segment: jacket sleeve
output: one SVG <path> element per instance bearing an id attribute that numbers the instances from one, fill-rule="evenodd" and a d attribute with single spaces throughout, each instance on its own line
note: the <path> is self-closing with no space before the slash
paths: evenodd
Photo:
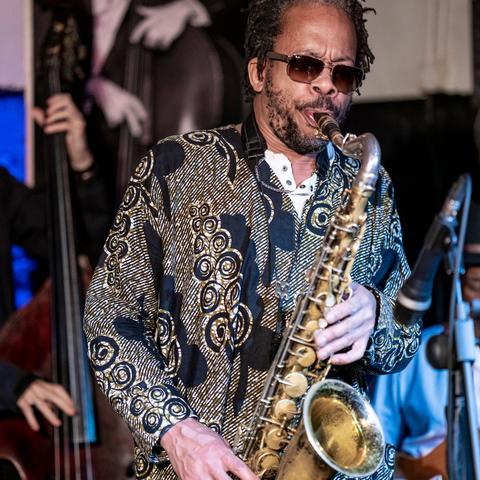
<path id="1" fill-rule="evenodd" d="M 162 282 L 162 272 L 163 252 L 174 247 L 165 242 L 163 233 L 172 227 L 169 220 L 168 208 L 165 204 L 165 181 L 153 173 L 154 158 L 152 151 L 138 165 L 131 179 L 105 244 L 104 249 L 87 295 L 84 325 L 89 347 L 89 354 L 98 384 L 110 401 L 114 410 L 125 419 L 134 437 L 136 444 L 148 455 L 167 431 L 179 421 L 196 416 L 177 387 L 174 375 L 168 373 L 168 359 L 159 347 L 166 335 L 156 323 L 159 316 L 158 292 Z"/>
<path id="2" fill-rule="evenodd" d="M 394 315 L 394 307 L 397 294 L 406 279 L 411 273 L 404 253 L 400 221 L 395 202 L 392 183 L 386 172 L 382 169 L 378 184 L 373 214 L 374 221 L 373 230 L 381 240 L 381 249 L 371 285 L 367 285 L 377 299 L 377 316 L 375 329 L 372 334 L 363 359 L 363 363 L 367 373 L 376 374 L 390 373 L 402 370 L 410 361 L 420 346 L 421 322 L 415 323 L 409 326 L 404 326 L 397 322 Z"/>
<path id="3" fill-rule="evenodd" d="M 227 9 L 235 9 L 239 11 L 241 4 L 240 0 L 232 0 L 231 2 L 227 2 L 223 0 L 189 0 L 192 5 L 196 5 L 203 6 L 208 12 L 212 19 L 213 19 Z"/>
<path id="4" fill-rule="evenodd" d="M 88 255 L 92 265 L 96 265 L 112 220 L 113 214 L 108 197 L 105 181 L 99 171 L 95 164 L 88 172 L 88 176 L 78 172 L 72 171 L 72 178 L 74 199 L 74 212 L 76 215 L 77 239 L 79 251 Z"/>
<path id="5" fill-rule="evenodd" d="M 0 360 L 0 389 L 1 393 L 0 398 L 0 413 L 17 413 L 20 411 L 16 404 L 18 399 L 31 382 L 37 378 L 39 378 L 18 367 L 13 364 Z"/>
<path id="6" fill-rule="evenodd" d="M 31 255 L 42 260 L 48 258 L 46 206 L 45 193 L 30 189 L 2 168 L 0 171 L 0 183 L 2 190 L 1 196 L 6 208 L 6 213 L 11 237 L 10 242 L 23 248 Z"/>

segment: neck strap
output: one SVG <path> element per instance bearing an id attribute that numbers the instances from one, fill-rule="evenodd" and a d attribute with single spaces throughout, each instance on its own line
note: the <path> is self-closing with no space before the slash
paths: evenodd
<path id="1" fill-rule="evenodd" d="M 259 129 L 253 112 L 253 110 L 242 124 L 241 135 L 246 161 L 252 171 L 255 167 L 264 156 L 267 149 L 266 142 Z"/>

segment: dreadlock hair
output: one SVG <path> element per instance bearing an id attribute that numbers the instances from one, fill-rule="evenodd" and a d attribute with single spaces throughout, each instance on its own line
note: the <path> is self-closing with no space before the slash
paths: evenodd
<path id="1" fill-rule="evenodd" d="M 354 24 L 357 38 L 356 66 L 362 68 L 364 74 L 364 78 L 375 58 L 368 44 L 368 33 L 365 27 L 366 20 L 364 14 L 371 11 L 375 12 L 374 8 L 364 8 L 359 0 L 251 0 L 249 5 L 244 47 L 245 51 L 244 80 L 244 92 L 246 100 L 251 100 L 255 93 L 250 84 L 248 73 L 248 62 L 253 58 L 258 57 L 257 71 L 261 79 L 267 52 L 272 51 L 275 40 L 281 32 L 284 14 L 289 8 L 302 3 L 308 4 L 315 3 L 334 6 L 346 12 Z"/>

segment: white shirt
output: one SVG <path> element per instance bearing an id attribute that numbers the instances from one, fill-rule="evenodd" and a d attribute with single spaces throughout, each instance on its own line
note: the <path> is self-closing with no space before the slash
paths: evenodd
<path id="1" fill-rule="evenodd" d="M 265 159 L 268 164 L 279 180 L 282 186 L 287 192 L 298 215 L 301 217 L 306 203 L 311 197 L 313 194 L 317 180 L 317 176 L 316 172 L 297 186 L 295 182 L 291 163 L 287 157 L 281 153 L 275 153 L 269 150 L 265 150 Z"/>

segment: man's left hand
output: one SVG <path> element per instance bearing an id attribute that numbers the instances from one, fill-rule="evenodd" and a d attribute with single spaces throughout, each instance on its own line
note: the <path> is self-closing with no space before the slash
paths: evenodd
<path id="1" fill-rule="evenodd" d="M 331 358 L 332 365 L 342 365 L 349 364 L 362 358 L 366 349 L 369 338 L 375 326 L 376 312 L 376 300 L 373 294 L 363 286 L 353 282 L 351 286 L 353 295 L 345 301 L 334 306 L 326 312 L 325 319 L 328 324 L 327 328 L 317 330 L 314 335 L 318 359 L 325 361 Z M 347 348 L 351 348 L 346 353 L 340 352 Z"/>

